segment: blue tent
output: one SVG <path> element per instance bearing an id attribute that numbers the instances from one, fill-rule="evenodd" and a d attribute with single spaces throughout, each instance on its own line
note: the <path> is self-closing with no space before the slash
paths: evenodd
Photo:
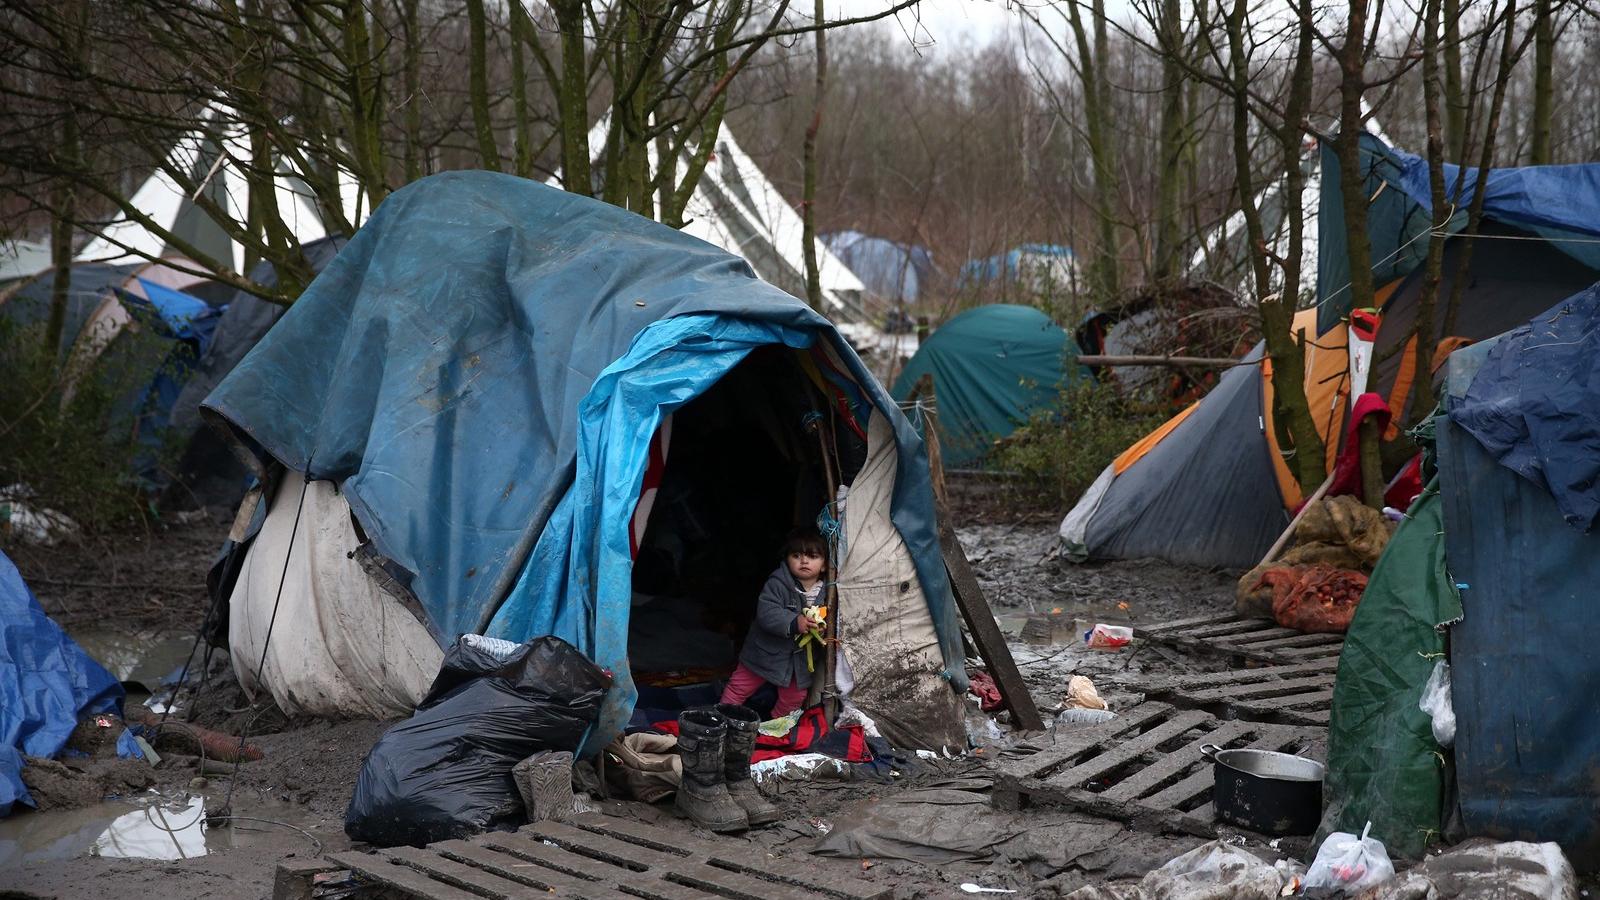
<path id="1" fill-rule="evenodd" d="M 908 304 L 916 303 L 924 282 L 936 273 L 931 252 L 925 247 L 893 241 L 855 231 L 844 231 L 825 235 L 823 239 L 829 249 L 845 263 L 867 287 L 868 291 L 880 297 L 901 301 Z"/>
<path id="2" fill-rule="evenodd" d="M 9 558 L 0 552 L 0 818 L 9 814 L 14 803 L 34 804 L 21 777 L 24 755 L 49 758 L 62 751 L 81 714 L 119 712 L 124 691 L 120 682 L 93 660 L 44 612 Z M 118 744 L 124 756 L 132 752 Z"/>
<path id="3" fill-rule="evenodd" d="M 416 598 L 441 646 L 467 631 L 520 640 L 548 633 L 563 637 L 618 677 L 590 747 L 619 731 L 636 699 L 627 659 L 633 571 L 630 530 L 658 425 L 763 347 L 791 349 L 832 399 L 833 412 L 864 434 L 881 418 L 898 459 L 890 514 L 925 596 L 948 684 L 965 688 L 960 632 L 939 546 L 924 448 L 911 426 L 831 324 L 802 302 L 757 279 L 747 263 L 703 242 L 613 206 L 513 177 L 485 172 L 453 172 L 425 178 L 391 195 L 279 322 L 204 402 L 203 412 L 221 423 L 269 476 L 275 463 L 338 485 L 373 548 Z M 777 395 L 752 397 L 737 414 L 755 420 L 779 407 Z"/>
<path id="4" fill-rule="evenodd" d="M 1070 248 L 1062 245 L 1042 243 L 1026 243 L 998 255 L 968 261 L 962 266 L 959 277 L 959 285 L 969 287 L 1000 283 L 1012 283 L 1037 277 L 1030 269 L 1048 265 L 1052 270 L 1073 265 L 1076 257 Z"/>

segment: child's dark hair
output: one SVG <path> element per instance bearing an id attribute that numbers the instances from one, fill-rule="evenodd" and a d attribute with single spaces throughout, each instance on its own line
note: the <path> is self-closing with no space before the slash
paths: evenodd
<path id="1" fill-rule="evenodd" d="M 815 526 L 808 525 L 795 528 L 788 535 L 783 546 L 782 555 L 785 559 L 791 554 L 797 552 L 805 552 L 814 553 L 826 561 L 828 557 L 828 551 L 827 544 L 820 532 Z"/>

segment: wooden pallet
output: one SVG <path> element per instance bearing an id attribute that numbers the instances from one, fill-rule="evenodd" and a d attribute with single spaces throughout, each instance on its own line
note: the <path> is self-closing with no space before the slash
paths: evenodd
<path id="1" fill-rule="evenodd" d="M 1131 675 L 1111 679 L 1108 684 L 1120 689 L 1144 694 L 1149 699 L 1163 701 L 1180 708 L 1205 710 L 1225 719 L 1239 719 L 1278 724 L 1328 726 L 1338 658 L 1323 658 L 1310 662 L 1291 665 L 1277 665 L 1223 672 L 1170 677 Z"/>
<path id="2" fill-rule="evenodd" d="M 511 833 L 495 832 L 464 840 L 444 841 L 421 849 L 409 847 L 333 854 L 321 865 L 285 864 L 279 868 L 274 900 L 310 897 L 310 879 L 329 870 L 348 869 L 364 884 L 424 900 L 521 900 L 525 898 L 581 898 L 599 900 L 869 900 L 890 897 L 893 888 L 819 872 L 813 860 L 776 860 L 735 838 L 724 844 L 689 837 L 685 828 L 667 829 L 591 814 L 564 824 L 544 821 Z"/>
<path id="3" fill-rule="evenodd" d="M 993 800 L 1001 808 L 1019 809 L 1034 805 L 1065 806 L 1129 822 L 1135 826 L 1158 831 L 1176 831 L 1206 837 L 1216 836 L 1216 822 L 1210 799 L 1214 778 L 1212 764 L 1199 754 L 1205 744 L 1299 753 L 1325 736 L 1325 729 L 1221 720 L 1201 710 L 1180 710 L 1166 703 L 1146 702 L 1103 724 L 1059 732 L 1056 746 L 1025 757 L 1000 763 Z"/>
<path id="4" fill-rule="evenodd" d="M 1241 617 L 1232 613 L 1135 626 L 1135 637 L 1196 652 L 1281 665 L 1286 665 L 1338 658 L 1344 639 L 1343 634 L 1309 634 L 1278 626 L 1270 621 Z"/>

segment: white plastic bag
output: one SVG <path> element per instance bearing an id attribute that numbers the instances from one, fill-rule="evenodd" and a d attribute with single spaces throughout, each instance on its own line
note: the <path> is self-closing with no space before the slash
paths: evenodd
<path id="1" fill-rule="evenodd" d="M 1456 728 L 1456 718 L 1453 710 L 1450 666 L 1446 660 L 1440 659 L 1436 664 L 1425 686 L 1419 702 L 1420 709 L 1432 717 L 1432 732 L 1437 742 L 1443 747 L 1449 747 L 1453 744 Z"/>
<path id="2" fill-rule="evenodd" d="M 1368 821 L 1359 838 L 1349 833 L 1337 832 L 1330 834 L 1320 848 L 1302 883 L 1303 891 L 1316 888 L 1339 889 L 1352 893 L 1376 886 L 1394 877 L 1395 871 L 1383 843 L 1377 839 L 1369 837 L 1372 824 Z"/>
<path id="3" fill-rule="evenodd" d="M 1204 844 L 1171 860 L 1161 867 L 1146 874 L 1139 885 L 1136 897 L 1168 900 L 1274 900 L 1282 889 L 1283 877 L 1279 870 L 1248 851 L 1219 840 Z"/>

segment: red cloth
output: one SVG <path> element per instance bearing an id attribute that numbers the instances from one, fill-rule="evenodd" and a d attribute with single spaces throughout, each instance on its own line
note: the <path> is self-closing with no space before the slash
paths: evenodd
<path id="1" fill-rule="evenodd" d="M 1420 452 L 1412 458 L 1391 483 L 1384 495 L 1384 500 L 1387 505 L 1403 512 L 1407 510 L 1414 499 L 1420 495 L 1423 487 L 1421 473 L 1422 454 Z"/>
<path id="2" fill-rule="evenodd" d="M 785 737 L 758 736 L 751 762 L 755 763 L 791 754 L 819 752 L 850 762 L 863 763 L 872 761 L 874 757 L 860 725 L 836 729 L 830 728 L 820 706 L 814 706 L 805 710 L 794 728 Z M 676 719 L 654 723 L 651 727 L 656 731 L 674 735 L 680 734 Z"/>
<path id="3" fill-rule="evenodd" d="M 986 712 L 991 712 L 1003 708 L 1004 702 L 996 683 L 988 673 L 979 671 L 969 671 L 969 691 L 972 695 L 980 700 L 981 709 Z"/>
<path id="4" fill-rule="evenodd" d="M 1326 495 L 1330 497 L 1348 494 L 1360 495 L 1363 490 L 1360 455 L 1359 426 L 1369 416 L 1377 417 L 1380 432 L 1388 427 L 1392 414 L 1386 402 L 1378 393 L 1368 392 L 1358 398 L 1350 416 L 1344 441 L 1335 463 L 1332 483 Z"/>

